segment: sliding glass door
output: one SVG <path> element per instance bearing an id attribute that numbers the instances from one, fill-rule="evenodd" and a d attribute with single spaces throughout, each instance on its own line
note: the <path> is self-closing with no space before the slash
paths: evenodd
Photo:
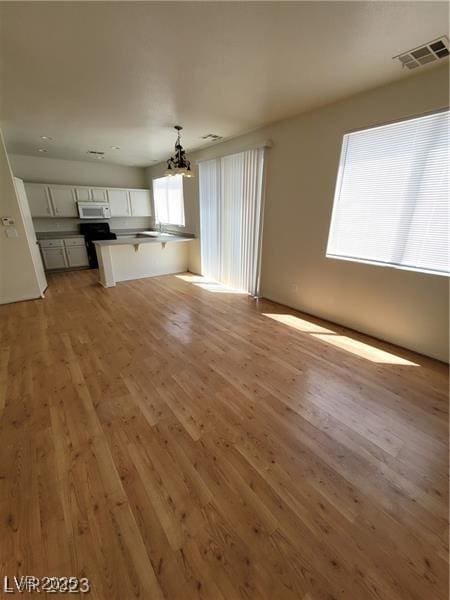
<path id="1" fill-rule="evenodd" d="M 200 163 L 200 201 L 202 274 L 235 289 L 246 291 L 255 296 L 259 296 L 263 190 L 264 148 L 259 148 Z"/>

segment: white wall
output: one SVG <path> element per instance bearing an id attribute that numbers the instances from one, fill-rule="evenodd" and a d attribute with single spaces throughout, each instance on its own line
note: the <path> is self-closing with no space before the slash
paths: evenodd
<path id="1" fill-rule="evenodd" d="M 9 158 L 14 175 L 28 182 L 35 182 L 121 187 L 132 188 L 141 188 L 146 187 L 145 169 L 138 167 L 124 166 L 99 162 L 79 161 L 9 154 Z"/>
<path id="2" fill-rule="evenodd" d="M 0 217 L 10 217 L 14 219 L 18 237 L 14 238 L 6 237 L 6 228 L 0 224 L 0 304 L 18 301 L 40 297 L 40 291 L 30 251 L 26 237 L 23 221 L 14 185 L 13 178 L 5 148 L 2 135 L 0 130 Z"/>
<path id="3" fill-rule="evenodd" d="M 309 112 L 191 154 L 189 158 L 194 161 L 239 151 L 268 139 L 275 144 L 268 152 L 266 202 L 263 238 L 262 277 L 262 293 L 264 297 L 439 359 L 448 361 L 448 329 L 449 289 L 446 277 L 325 258 L 325 253 L 342 138 L 347 131 L 448 106 L 448 71 L 445 65 L 403 80 L 357 95 L 343 101 Z M 198 177 L 185 181 L 186 229 L 198 234 L 199 222 Z M 200 271 L 199 247 L 191 246 L 190 270 Z M 163 173 L 164 164 L 147 169 L 149 180 Z"/>

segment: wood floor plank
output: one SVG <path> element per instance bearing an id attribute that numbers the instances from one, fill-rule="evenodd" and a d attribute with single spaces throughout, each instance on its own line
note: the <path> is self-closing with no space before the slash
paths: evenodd
<path id="1" fill-rule="evenodd" d="M 99 287 L 93 270 L 51 275 L 45 299 L 0 307 L 0 567 L 3 575 L 72 576 L 89 578 L 93 600 L 448 600 L 448 368 L 443 364 L 268 301 L 237 294 L 215 293 L 200 287 L 190 275 L 157 277 L 121 283 L 111 290 Z"/>

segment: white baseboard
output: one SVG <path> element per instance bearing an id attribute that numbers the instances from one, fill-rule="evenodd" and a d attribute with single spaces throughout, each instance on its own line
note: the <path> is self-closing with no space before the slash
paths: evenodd
<path id="1" fill-rule="evenodd" d="M 0 298 L 0 305 L 13 303 L 32 300 L 38 299 L 42 299 L 43 298 L 40 295 L 36 296 L 25 296 Z"/>

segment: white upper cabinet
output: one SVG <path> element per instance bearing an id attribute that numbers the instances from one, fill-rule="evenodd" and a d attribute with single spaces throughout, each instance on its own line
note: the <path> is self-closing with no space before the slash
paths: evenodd
<path id="1" fill-rule="evenodd" d="M 53 208 L 50 201 L 46 184 L 32 183 L 25 183 L 25 189 L 30 208 L 31 215 L 33 218 L 38 217 L 49 217 L 54 216 Z"/>
<path id="2" fill-rule="evenodd" d="M 73 187 L 61 185 L 62 186 L 49 186 L 49 193 L 53 206 L 55 217 L 78 217 L 78 213 L 75 194 Z"/>
<path id="3" fill-rule="evenodd" d="M 79 202 L 90 201 L 91 199 L 90 188 L 86 187 L 77 187 L 76 189 L 75 187 L 75 192 L 76 200 Z"/>
<path id="4" fill-rule="evenodd" d="M 131 207 L 131 212 L 133 216 L 152 216 L 150 190 L 129 190 L 130 201 Z"/>
<path id="5" fill-rule="evenodd" d="M 107 189 L 105 188 L 75 187 L 75 193 L 76 201 L 81 202 L 93 201 L 98 202 L 108 202 Z"/>
<path id="6" fill-rule="evenodd" d="M 128 190 L 124 189 L 108 189 L 107 194 L 110 207 L 111 217 L 116 217 L 131 216 L 131 211 L 130 206 L 129 195 Z"/>
<path id="7" fill-rule="evenodd" d="M 91 197 L 92 201 L 101 202 L 107 202 L 108 200 L 107 189 L 103 188 L 92 188 L 91 191 Z"/>
<path id="8" fill-rule="evenodd" d="M 35 183 L 26 183 L 25 188 L 31 211 L 32 218 L 43 217 L 66 217 L 79 218 L 77 202 L 109 202 L 111 217 L 148 217 L 152 216 L 151 197 L 150 190 L 142 189 L 108 188 L 93 187 Z"/>

